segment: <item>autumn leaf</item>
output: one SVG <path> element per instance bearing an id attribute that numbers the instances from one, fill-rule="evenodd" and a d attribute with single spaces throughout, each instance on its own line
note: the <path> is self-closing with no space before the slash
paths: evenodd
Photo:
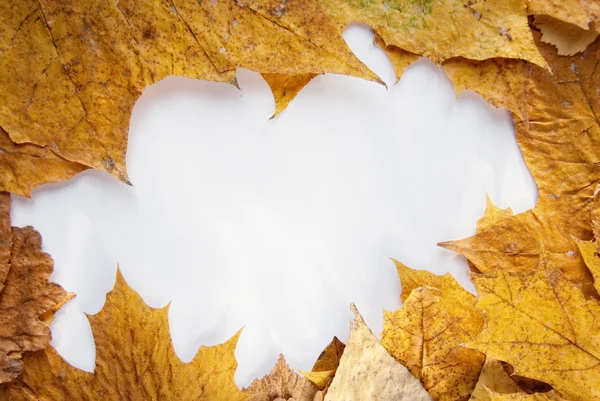
<path id="1" fill-rule="evenodd" d="M 291 76 L 280 74 L 262 74 L 263 77 L 269 86 L 273 94 L 275 100 L 276 108 L 275 112 L 271 118 L 273 118 L 287 108 L 288 105 L 297 95 L 317 74 L 308 74 Z"/>
<path id="2" fill-rule="evenodd" d="M 10 0 L 0 4 L 0 103 L 0 125 L 16 144 L 28 143 L 47 148 L 66 160 L 109 172 L 123 181 L 127 181 L 125 166 L 127 131 L 133 105 L 145 87 L 170 75 L 235 83 L 235 68 L 243 67 L 267 74 L 302 76 L 327 72 L 352 75 L 373 80 L 378 78 L 353 56 L 334 25 L 323 13 L 315 0 L 295 3 L 266 1 L 228 2 L 199 2 L 191 0 L 122 0 L 118 2 L 67 0 Z M 22 182 L 22 187 L 33 186 L 39 182 Z M 39 180 L 44 173 L 33 174 Z"/>
<path id="3" fill-rule="evenodd" d="M 486 358 L 478 380 L 469 400 L 472 401 L 491 401 L 490 392 L 494 392 L 500 394 L 525 393 L 512 379 L 508 374 L 500 361 L 494 359 Z"/>
<path id="4" fill-rule="evenodd" d="M 562 398 L 552 391 L 544 393 L 527 394 L 525 393 L 501 394 L 490 391 L 489 393 L 490 401 L 567 401 Z"/>
<path id="5" fill-rule="evenodd" d="M 57 182 L 68 179 L 87 168 L 86 166 L 63 159 L 50 150 L 33 144 L 14 144 L 4 130 L 0 127 L 0 191 L 6 191 L 29 197 L 33 187 L 45 183 Z"/>
<path id="6" fill-rule="evenodd" d="M 573 401 L 597 399 L 600 395 L 600 382 L 596 379 L 600 373 L 600 325 L 597 318 L 600 313 L 600 305 L 596 299 L 588 298 L 545 259 L 541 258 L 539 267 L 529 277 L 501 270 L 491 275 L 473 275 L 472 280 L 479 294 L 478 307 L 484 312 L 486 324 L 482 332 L 467 345 L 486 354 L 488 358 L 503 360 L 514 366 L 515 374 L 547 382 L 563 397 Z"/>
<path id="7" fill-rule="evenodd" d="M 301 377 L 287 366 L 284 356 L 280 355 L 278 361 L 269 374 L 260 379 L 254 380 L 249 387 L 242 391 L 248 396 L 247 401 L 269 401 L 278 400 L 309 401 L 313 400 L 318 390 L 316 386 L 306 379 Z"/>
<path id="8" fill-rule="evenodd" d="M 472 338 L 473 328 L 467 326 L 461 318 L 454 315 L 456 311 L 449 313 L 451 309 L 441 296 L 441 291 L 426 286 L 414 289 L 401 308 L 394 312 L 384 312 L 384 327 L 382 335 L 382 344 L 394 358 L 409 369 L 411 373 L 421 381 L 434 400 L 463 400 L 468 398 L 475 387 L 486 356 L 475 350 L 460 346 Z"/>
<path id="9" fill-rule="evenodd" d="M 22 356 L 24 352 L 41 350 L 47 346 L 51 338 L 49 325 L 55 311 L 74 295 L 68 294 L 58 284 L 47 281 L 53 270 L 53 261 L 49 255 L 41 251 L 41 236 L 31 227 L 20 228 L 11 227 L 10 214 L 11 199 L 9 193 L 0 193 L 0 383 L 8 382 L 18 376 L 23 368 Z"/>
<path id="10" fill-rule="evenodd" d="M 557 20 L 548 16 L 542 15 L 536 17 L 534 21 L 535 27 L 539 29 L 542 35 L 540 41 L 553 45 L 557 48 L 558 55 L 565 56 L 575 55 L 576 53 L 583 52 L 589 45 L 595 41 L 599 34 L 600 30 L 600 25 L 594 22 L 590 25 L 590 29 L 585 30 L 575 25 Z"/>
<path id="11" fill-rule="evenodd" d="M 345 345 L 335 336 L 328 346 L 322 351 L 310 372 L 300 371 L 303 375 L 320 389 L 323 390 L 328 386 L 335 375 L 345 348 Z"/>
<path id="12" fill-rule="evenodd" d="M 127 285 L 120 272 L 117 272 L 115 287 L 108 293 L 104 307 L 98 314 L 88 316 L 96 345 L 96 360 L 94 373 L 89 373 L 71 366 L 51 348 L 24 356 L 25 368 L 22 375 L 12 383 L 9 390 L 14 400 L 54 400 L 58 399 L 91 400 L 102 398 L 113 400 L 243 400 L 247 397 L 236 387 L 233 377 L 237 364 L 234 357 L 234 352 L 240 332 L 223 344 L 210 347 L 201 347 L 190 363 L 183 363 L 176 355 L 172 346 L 167 316 L 169 307 L 154 309 L 146 306 L 140 296 Z"/>
<path id="13" fill-rule="evenodd" d="M 492 201 L 490 197 L 486 193 L 486 208 L 482 217 L 477 221 L 476 228 L 476 232 L 481 232 L 492 226 L 499 221 L 505 218 L 513 216 L 514 214 L 511 208 L 502 209 L 496 206 Z"/>
<path id="14" fill-rule="evenodd" d="M 390 400 L 431 401 L 430 397 L 421 384 L 407 369 L 396 361 L 385 349 L 369 329 L 353 304 L 352 311 L 356 315 L 351 327 L 350 337 L 343 354 L 337 372 L 325 397 L 325 401 L 336 401 L 359 400 L 363 401 Z"/>
<path id="15" fill-rule="evenodd" d="M 528 0 L 527 5 L 529 14 L 538 16 L 543 15 L 549 16 L 558 20 L 573 24 L 585 30 L 590 29 L 590 24 L 595 20 L 600 19 L 600 3 L 595 1 L 581 0 Z"/>
<path id="16" fill-rule="evenodd" d="M 434 1 L 430 0 L 387 0 L 380 2 L 368 0 L 320 0 L 332 19 L 340 25 L 340 29 L 355 21 L 370 24 L 387 46 L 393 46 L 411 53 L 425 56 L 437 63 L 458 57 L 474 60 L 482 60 L 500 57 L 526 60 L 543 67 L 547 65 L 536 47 L 530 34 L 524 3 L 520 0 L 492 0 L 484 2 L 476 2 L 465 0 Z"/>

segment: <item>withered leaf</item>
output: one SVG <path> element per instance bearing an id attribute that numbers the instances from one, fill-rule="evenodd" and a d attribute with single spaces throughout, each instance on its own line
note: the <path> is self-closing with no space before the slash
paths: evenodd
<path id="1" fill-rule="evenodd" d="M 301 373 L 321 390 L 327 387 L 335 375 L 345 348 L 345 345 L 335 336 L 328 346 L 322 351 L 310 372 L 306 372 L 302 371 Z"/>
<path id="2" fill-rule="evenodd" d="M 167 317 L 169 308 L 154 309 L 147 306 L 138 294 L 127 285 L 119 271 L 114 288 L 108 293 L 105 305 L 98 314 L 88 316 L 96 345 L 96 360 L 94 373 L 89 373 L 71 366 L 51 348 L 24 356 L 25 368 L 21 376 L 10 384 L 9 392 L 14 400 L 54 400 L 59 399 L 94 400 L 100 397 L 111 400 L 245 400 L 245 396 L 235 385 L 233 377 L 237 364 L 233 355 L 240 332 L 223 344 L 210 347 L 201 347 L 191 362 L 183 363 L 176 355 L 172 346 Z"/>
<path id="3" fill-rule="evenodd" d="M 492 391 L 500 394 L 521 393 L 525 393 L 512 379 L 505 370 L 501 362 L 487 357 L 475 388 L 471 394 L 470 401 L 490 401 L 490 391 Z"/>
<path id="4" fill-rule="evenodd" d="M 317 74 L 305 74 L 292 76 L 280 74 L 261 74 L 269 86 L 274 96 L 276 109 L 274 115 L 270 118 L 273 118 L 287 108 L 288 105 L 296 96 Z"/>
<path id="5" fill-rule="evenodd" d="M 421 381 L 434 400 L 461 400 L 468 399 L 476 385 L 486 356 L 478 351 L 461 346 L 474 337 L 473 329 L 467 326 L 451 307 L 456 307 L 456 304 L 447 305 L 439 290 L 425 286 L 414 289 L 401 308 L 394 312 L 385 312 L 382 344 L 393 357 L 409 369 L 411 373 Z"/>
<path id="6" fill-rule="evenodd" d="M 242 67 L 265 73 L 298 76 L 328 72 L 352 75 L 373 80 L 377 79 L 349 50 L 335 26 L 325 16 L 315 0 L 297 3 L 264 1 L 256 2 L 198 2 L 194 0 L 122 0 L 117 2 L 66 0 L 11 0 L 0 3 L 0 111 L 0 125 L 15 143 L 29 143 L 48 148 L 66 160 L 107 171 L 126 182 L 125 159 L 128 126 L 133 105 L 145 87 L 171 74 L 216 81 L 235 82 L 235 68 Z"/>
<path id="7" fill-rule="evenodd" d="M 282 400 L 305 401 L 313 401 L 318 390 L 309 380 L 300 376 L 292 370 L 288 366 L 283 355 L 280 355 L 278 361 L 269 374 L 260 379 L 254 380 L 249 387 L 243 390 L 248 396 L 247 401 L 267 401 Z"/>
<path id="8" fill-rule="evenodd" d="M 489 391 L 489 397 L 490 401 L 567 401 L 559 396 L 553 391 L 548 392 L 544 393 L 538 393 L 530 394 L 524 393 L 502 394 L 491 391 Z"/>
<path id="9" fill-rule="evenodd" d="M 500 270 L 491 275 L 473 275 L 472 279 L 479 293 L 478 308 L 485 312 L 486 324 L 482 332 L 467 345 L 485 353 L 487 357 L 506 361 L 515 367 L 515 374 L 547 382 L 564 398 L 576 401 L 597 399 L 600 395 L 600 383 L 596 379 L 600 373 L 600 324 L 597 318 L 600 313 L 600 305 L 595 298 L 586 299 L 582 292 L 542 257 L 538 268 L 531 275 L 525 276 Z"/>
<path id="10" fill-rule="evenodd" d="M 385 349 L 369 329 L 354 305 L 352 305 L 352 311 L 356 315 L 351 327 L 350 337 L 343 354 L 337 372 L 325 397 L 325 401 L 345 401 L 350 400 L 373 401 L 377 400 L 384 401 L 393 400 L 430 401 L 431 397 L 425 390 L 419 381 L 403 366 L 396 361 Z"/>
<path id="11" fill-rule="evenodd" d="M 511 208 L 502 209 L 496 206 L 492 201 L 490 197 L 486 193 L 486 208 L 482 217 L 477 221 L 476 228 L 476 232 L 481 232 L 492 226 L 499 221 L 505 218 L 513 216 L 514 214 Z"/>
<path id="12" fill-rule="evenodd" d="M 543 15 L 549 16 L 558 20 L 573 24 L 581 28 L 586 30 L 590 28 L 590 23 L 600 18 L 600 3 L 595 1 L 581 0 L 528 0 L 527 5 L 529 14 L 538 16 Z"/>
<path id="13" fill-rule="evenodd" d="M 438 63 L 458 56 L 474 60 L 483 60 L 497 57 L 523 59 L 544 67 L 546 63 L 538 51 L 530 34 L 525 7 L 521 0 L 492 0 L 484 2 L 476 2 L 465 0 L 431 1 L 427 0 L 387 0 L 379 2 L 366 0 L 320 0 L 330 17 L 339 24 L 341 29 L 351 22 L 357 21 L 371 25 L 387 46 L 394 46 L 408 52 L 428 57 Z"/>
<path id="14" fill-rule="evenodd" d="M 53 259 L 41 250 L 41 235 L 31 227 L 20 228 L 11 227 L 10 214 L 11 199 L 8 193 L 2 192 L 0 196 L 0 383 L 8 382 L 18 376 L 23 369 L 22 354 L 28 351 L 37 351 L 47 347 L 52 336 L 48 326 L 56 310 L 73 296 L 67 293 L 58 284 L 47 281 L 53 270 Z"/>
<path id="15" fill-rule="evenodd" d="M 67 179 L 88 168 L 84 165 L 66 160 L 48 149 L 31 144 L 15 144 L 4 130 L 0 127 L 0 191 L 6 191 L 29 197 L 33 188 L 41 184 L 61 181 Z"/>
<path id="16" fill-rule="evenodd" d="M 535 18 L 535 27 L 539 29 L 542 34 L 541 41 L 555 46 L 559 55 L 564 56 L 573 55 L 577 53 L 582 52 L 598 37 L 600 30 L 600 25 L 595 22 L 590 25 L 590 29 L 585 30 L 575 25 L 555 19 L 548 16 L 542 15 Z"/>

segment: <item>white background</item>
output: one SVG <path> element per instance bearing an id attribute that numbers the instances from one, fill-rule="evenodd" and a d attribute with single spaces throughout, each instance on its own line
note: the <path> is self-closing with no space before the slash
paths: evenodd
<path id="1" fill-rule="evenodd" d="M 15 196 L 12 214 L 14 226 L 33 225 L 44 235 L 44 249 L 56 259 L 53 279 L 78 296 L 60 312 L 52 326 L 54 347 L 73 365 L 92 372 L 96 355 L 91 330 L 83 313 L 98 313 L 114 281 L 117 263 L 131 286 L 153 307 L 162 307 L 172 300 L 169 319 L 175 350 L 182 359 L 189 362 L 200 345 L 220 344 L 245 325 L 236 354 L 239 364 L 235 379 L 240 386 L 268 372 L 282 351 L 293 368 L 309 370 L 321 350 L 335 334 L 343 340 L 348 337 L 349 302 L 355 302 L 376 335 L 382 330 L 382 310 L 399 308 L 400 283 L 390 256 L 412 267 L 440 273 L 449 271 L 469 289 L 465 260 L 436 246 L 436 242 L 471 236 L 484 209 L 486 191 L 497 205 L 520 212 L 534 206 L 537 190 L 520 156 L 508 111 L 494 109 L 473 93 L 465 93 L 457 100 L 451 83 L 442 71 L 424 59 L 410 67 L 397 85 L 387 56 L 372 43 L 373 34 L 365 27 L 351 26 L 344 36 L 358 57 L 384 79 L 388 87 L 348 77 L 328 75 L 315 78 L 278 118 L 268 120 L 275 108 L 268 86 L 257 73 L 242 70 L 237 73 L 241 91 L 229 85 L 171 77 L 147 89 L 133 110 L 127 161 L 132 188 L 103 173 L 90 170 L 65 183 L 43 186 L 35 191 L 31 200 Z"/>

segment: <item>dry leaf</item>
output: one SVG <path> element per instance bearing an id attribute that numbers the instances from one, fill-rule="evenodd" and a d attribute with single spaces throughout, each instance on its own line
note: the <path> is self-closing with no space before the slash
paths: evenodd
<path id="1" fill-rule="evenodd" d="M 557 49 L 559 55 L 563 56 L 573 55 L 577 53 L 582 52 L 598 37 L 600 26 L 595 22 L 591 24 L 590 29 L 585 30 L 575 25 L 557 20 L 548 16 L 543 15 L 535 17 L 534 24 L 542 34 L 541 38 L 542 42 L 554 45 Z"/>
<path id="2" fill-rule="evenodd" d="M 8 382 L 18 376 L 23 368 L 21 357 L 24 352 L 41 350 L 49 344 L 51 334 L 48 326 L 55 311 L 74 295 L 66 293 L 58 284 L 47 281 L 53 270 L 53 261 L 49 255 L 41 251 L 41 236 L 31 227 L 20 228 L 11 227 L 10 216 L 11 199 L 9 193 L 0 193 L 0 383 Z"/>
<path id="3" fill-rule="evenodd" d="M 430 393 L 433 399 L 446 401 L 468 399 L 476 384 L 486 356 L 477 351 L 460 345 L 471 339 L 481 327 L 469 327 L 464 320 L 454 315 L 458 312 L 451 309 L 456 303 L 447 305 L 439 290 L 429 287 L 420 287 L 412 291 L 402 307 L 395 312 L 384 312 L 384 327 L 382 335 L 382 344 L 396 360 L 408 368 L 413 375 L 421 380 L 425 389 Z"/>
<path id="4" fill-rule="evenodd" d="M 140 296 L 127 285 L 119 271 L 114 288 L 108 293 L 105 305 L 98 314 L 88 316 L 96 345 L 96 360 L 94 373 L 89 373 L 71 366 L 51 348 L 24 356 L 25 368 L 21 376 L 10 384 L 10 393 L 14 400 L 55 400 L 59 399 L 94 400 L 100 397 L 109 400 L 201 400 L 222 401 L 244 400 L 245 396 L 236 387 L 233 377 L 237 364 L 234 357 L 234 351 L 240 332 L 223 344 L 210 347 L 201 347 L 191 362 L 182 363 L 173 350 L 167 317 L 169 308 L 153 309 L 144 304 Z"/>
<path id="5" fill-rule="evenodd" d="M 500 208 L 495 205 L 486 193 L 486 208 L 482 217 L 477 221 L 476 228 L 476 232 L 478 233 L 483 231 L 490 227 L 499 221 L 505 218 L 513 216 L 514 214 L 511 208 L 504 209 Z"/>
<path id="6" fill-rule="evenodd" d="M 109 172 L 126 182 L 125 159 L 128 125 L 133 105 L 145 87 L 171 74 L 216 81 L 235 82 L 235 68 L 244 67 L 264 73 L 296 76 L 328 72 L 352 75 L 373 80 L 377 79 L 350 51 L 333 24 L 324 15 L 315 0 L 295 3 L 274 1 L 218 2 L 187 0 L 122 0 L 117 2 L 70 0 L 10 0 L 0 4 L 0 90 L 0 125 L 15 143 L 29 143 L 48 148 L 65 159 Z"/>
<path id="7" fill-rule="evenodd" d="M 443 242 L 438 245 L 462 254 L 482 273 L 489 274 L 499 270 L 521 274 L 529 274 L 537 268 L 542 254 L 563 271 L 567 279 L 582 286 L 585 292 L 591 295 L 596 294 L 593 284 L 593 279 L 578 251 L 574 238 L 589 238 L 591 234 L 591 212 L 599 206 L 595 198 L 561 196 L 557 198 L 547 196 L 540 198 L 534 209 L 500 220 L 489 228 L 471 237 L 462 240 Z"/>
<path id="8" fill-rule="evenodd" d="M 385 349 L 369 329 L 353 304 L 352 311 L 356 315 L 351 327 L 350 337 L 343 354 L 337 372 L 325 397 L 325 401 L 346 401 L 350 400 L 371 401 L 379 400 L 384 401 L 431 401 L 430 397 L 421 384 L 407 369 L 396 361 Z"/>
<path id="9" fill-rule="evenodd" d="M 302 371 L 301 373 L 321 390 L 325 389 L 334 377 L 345 348 L 345 345 L 335 336 L 328 346 L 322 351 L 310 372 L 306 372 Z"/>
<path id="10" fill-rule="evenodd" d="M 33 188 L 40 184 L 60 181 L 68 179 L 87 168 L 86 166 L 63 159 L 50 150 L 33 144 L 18 144 L 13 143 L 6 132 L 0 127 L 0 191 L 6 191 L 29 197 Z"/>
<path id="11" fill-rule="evenodd" d="M 476 60 L 483 60 L 497 57 L 523 59 L 545 67 L 545 61 L 536 48 L 529 30 L 525 6 L 522 0 L 490 0 L 483 2 L 475 2 L 468 0 L 433 1 L 429 0 L 386 0 L 382 1 L 362 0 L 320 0 L 330 17 L 340 25 L 340 29 L 355 21 L 366 23 L 372 27 L 387 46 L 394 46 L 408 52 L 425 56 L 439 63 L 451 58 L 460 57 Z"/>
<path id="12" fill-rule="evenodd" d="M 492 401 L 567 401 L 562 398 L 552 391 L 544 393 L 528 394 L 524 393 L 504 394 L 500 394 L 489 390 L 489 400 Z"/>
<path id="13" fill-rule="evenodd" d="M 492 275 L 473 275 L 472 279 L 479 294 L 478 307 L 485 313 L 486 323 L 484 330 L 468 345 L 485 353 L 487 357 L 506 361 L 515 367 L 515 374 L 547 382 L 563 397 L 573 401 L 593 400 L 600 397 L 600 383 L 597 379 L 600 374 L 600 323 L 597 318 L 600 314 L 600 305 L 596 299 L 586 299 L 582 292 L 542 258 L 538 269 L 528 277 L 501 270 Z"/>
<path id="14" fill-rule="evenodd" d="M 305 74 L 293 76 L 278 74 L 262 74 L 263 77 L 271 89 L 275 100 L 276 109 L 274 115 L 270 118 L 273 118 L 285 109 L 286 109 L 291 100 L 295 98 L 298 93 L 317 75 L 315 74 Z"/>
<path id="15" fill-rule="evenodd" d="M 247 401 L 268 401 L 281 400 L 304 401 L 313 401 L 318 389 L 307 379 L 301 377 L 289 368 L 282 354 L 280 355 L 278 361 L 269 374 L 260 379 L 254 380 L 248 388 L 244 389 L 244 393 L 248 396 Z"/>
<path id="16" fill-rule="evenodd" d="M 512 379 L 505 370 L 501 362 L 494 359 L 487 358 L 484 364 L 476 386 L 471 395 L 469 401 L 490 401 L 490 390 L 496 393 L 502 394 L 519 393 L 525 393 L 521 389 Z"/>
<path id="17" fill-rule="evenodd" d="M 597 1 L 581 0 L 527 0 L 528 13 L 532 15 L 546 15 L 565 22 L 576 25 L 585 30 L 589 29 L 589 24 L 593 21 L 600 18 L 600 5 Z"/>

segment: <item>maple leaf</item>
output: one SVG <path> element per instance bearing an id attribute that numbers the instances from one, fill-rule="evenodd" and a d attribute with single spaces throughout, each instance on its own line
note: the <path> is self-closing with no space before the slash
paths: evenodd
<path id="1" fill-rule="evenodd" d="M 531 275 L 525 276 L 500 270 L 492 275 L 473 275 L 472 280 L 479 294 L 478 306 L 484 313 L 486 324 L 482 332 L 467 345 L 485 353 L 487 357 L 506 361 L 515 367 L 515 374 L 548 382 L 561 396 L 574 401 L 596 399 L 600 396 L 600 383 L 596 379 L 600 373 L 600 324 L 597 318 L 600 313 L 600 305 L 595 298 L 586 299 L 583 293 L 542 257 L 539 267 Z"/>
<path id="2" fill-rule="evenodd" d="M 280 74 L 261 74 L 271 89 L 275 100 L 276 110 L 271 118 L 273 118 L 287 108 L 288 105 L 297 95 L 317 74 L 305 74 L 292 76 Z"/>
<path id="3" fill-rule="evenodd" d="M 221 345 L 209 347 L 201 347 L 190 363 L 183 363 L 176 355 L 172 346 L 167 316 L 169 307 L 154 309 L 147 306 L 138 294 L 129 287 L 118 270 L 114 288 L 108 293 L 104 307 L 98 314 L 88 316 L 96 345 L 96 360 L 94 373 L 89 373 L 71 366 L 51 348 L 24 356 L 25 368 L 21 376 L 10 384 L 9 393 L 16 400 L 26 399 L 47 400 L 65 399 L 84 400 L 94 400 L 100 398 L 115 400 L 245 400 L 245 396 L 235 385 L 233 377 L 237 365 L 234 352 L 240 332 Z"/>
<path id="4" fill-rule="evenodd" d="M 562 398 L 552 391 L 544 393 L 527 394 L 525 393 L 501 394 L 489 390 L 489 400 L 492 401 L 567 401 Z"/>
<path id="5" fill-rule="evenodd" d="M 529 14 L 538 16 L 543 15 L 549 16 L 558 20 L 573 24 L 585 30 L 590 29 L 590 23 L 600 18 L 600 3 L 594 1 L 582 0 L 528 0 L 527 5 Z"/>
<path id="6" fill-rule="evenodd" d="M 10 216 L 11 199 L 9 193 L 0 193 L 0 383 L 8 382 L 18 376 L 23 368 L 21 357 L 24 352 L 41 350 L 49 344 L 51 334 L 48 326 L 55 311 L 71 298 L 74 294 L 67 294 L 58 284 L 47 281 L 53 270 L 53 261 L 49 255 L 41 251 L 41 238 L 38 232 L 30 227 L 21 228 L 11 227 Z"/>
<path id="7" fill-rule="evenodd" d="M 461 318 L 453 315 L 457 312 L 443 301 L 449 298 L 441 298 L 441 291 L 430 287 L 420 287 L 413 290 L 402 307 L 395 312 L 384 312 L 384 327 L 382 335 L 382 344 L 394 358 L 408 368 L 415 377 L 419 378 L 434 400 L 463 400 L 469 397 L 476 384 L 486 356 L 477 351 L 460 345 L 472 339 L 473 331 Z"/>
<path id="8" fill-rule="evenodd" d="M 596 40 L 600 31 L 600 24 L 592 23 L 590 29 L 585 30 L 575 25 L 557 20 L 548 16 L 543 15 L 535 17 L 534 26 L 539 29 L 542 35 L 541 41 L 555 46 L 559 55 L 563 56 L 573 55 L 577 53 L 582 52 L 592 43 Z"/>
<path id="9" fill-rule="evenodd" d="M 249 396 L 248 401 L 269 401 L 278 400 L 313 401 L 318 390 L 308 379 L 300 377 L 299 375 L 289 368 L 282 354 L 280 355 L 278 361 L 269 374 L 260 379 L 254 380 L 249 387 L 242 391 Z"/>
<path id="10" fill-rule="evenodd" d="M 31 193 L 32 188 L 40 184 L 60 181 L 68 179 L 87 168 L 86 166 L 63 159 L 50 150 L 33 144 L 15 144 L 4 130 L 0 127 L 0 173 L 0 191 L 6 191 L 29 197 Z"/>
<path id="11" fill-rule="evenodd" d="M 518 386 L 508 374 L 500 361 L 494 359 L 486 358 L 478 380 L 469 400 L 472 401 L 490 401 L 490 391 L 500 394 L 524 393 L 522 389 Z"/>
<path id="12" fill-rule="evenodd" d="M 394 400 L 430 401 L 431 397 L 425 390 L 419 381 L 403 366 L 394 359 L 385 349 L 369 329 L 354 305 L 350 307 L 355 315 L 351 328 L 350 337 L 340 361 L 337 372 L 325 397 L 325 401 L 336 401 L 359 400 L 363 401 Z"/>
<path id="13" fill-rule="evenodd" d="M 492 0 L 484 2 L 476 2 L 465 0 L 450 0 L 441 2 L 430 0 L 386 0 L 379 2 L 367 0 L 320 0 L 330 17 L 342 27 L 354 21 L 362 22 L 372 26 L 386 46 L 394 46 L 408 52 L 425 56 L 437 63 L 456 57 L 478 60 L 500 57 L 526 60 L 544 67 L 546 63 L 538 51 L 530 34 L 525 7 L 521 0 Z M 459 26 L 460 34 L 456 31 Z"/>
<path id="14" fill-rule="evenodd" d="M 267 0 L 240 2 L 199 2 L 191 0 L 122 0 L 118 2 L 67 0 L 9 0 L 0 4 L 0 102 L 0 125 L 15 143 L 30 143 L 51 149 L 55 154 L 67 160 L 109 172 L 126 182 L 125 159 L 128 126 L 133 105 L 145 87 L 170 75 L 235 83 L 235 69 L 242 67 L 265 73 L 298 76 L 328 72 L 352 75 L 373 80 L 378 80 L 350 51 L 333 23 L 325 16 L 315 0 L 303 2 L 275 2 Z M 37 181 L 21 185 L 33 186 Z"/>
<path id="15" fill-rule="evenodd" d="M 303 375 L 320 389 L 323 390 L 328 386 L 335 375 L 345 348 L 345 344 L 340 341 L 336 336 L 333 339 L 321 353 L 312 368 L 311 372 L 300 371 Z"/>
<path id="16" fill-rule="evenodd" d="M 476 226 L 476 232 L 481 232 L 492 226 L 499 221 L 505 218 L 513 216 L 514 214 L 511 208 L 502 209 L 496 206 L 492 201 L 490 197 L 486 193 L 486 208 L 482 217 L 477 221 Z"/>

